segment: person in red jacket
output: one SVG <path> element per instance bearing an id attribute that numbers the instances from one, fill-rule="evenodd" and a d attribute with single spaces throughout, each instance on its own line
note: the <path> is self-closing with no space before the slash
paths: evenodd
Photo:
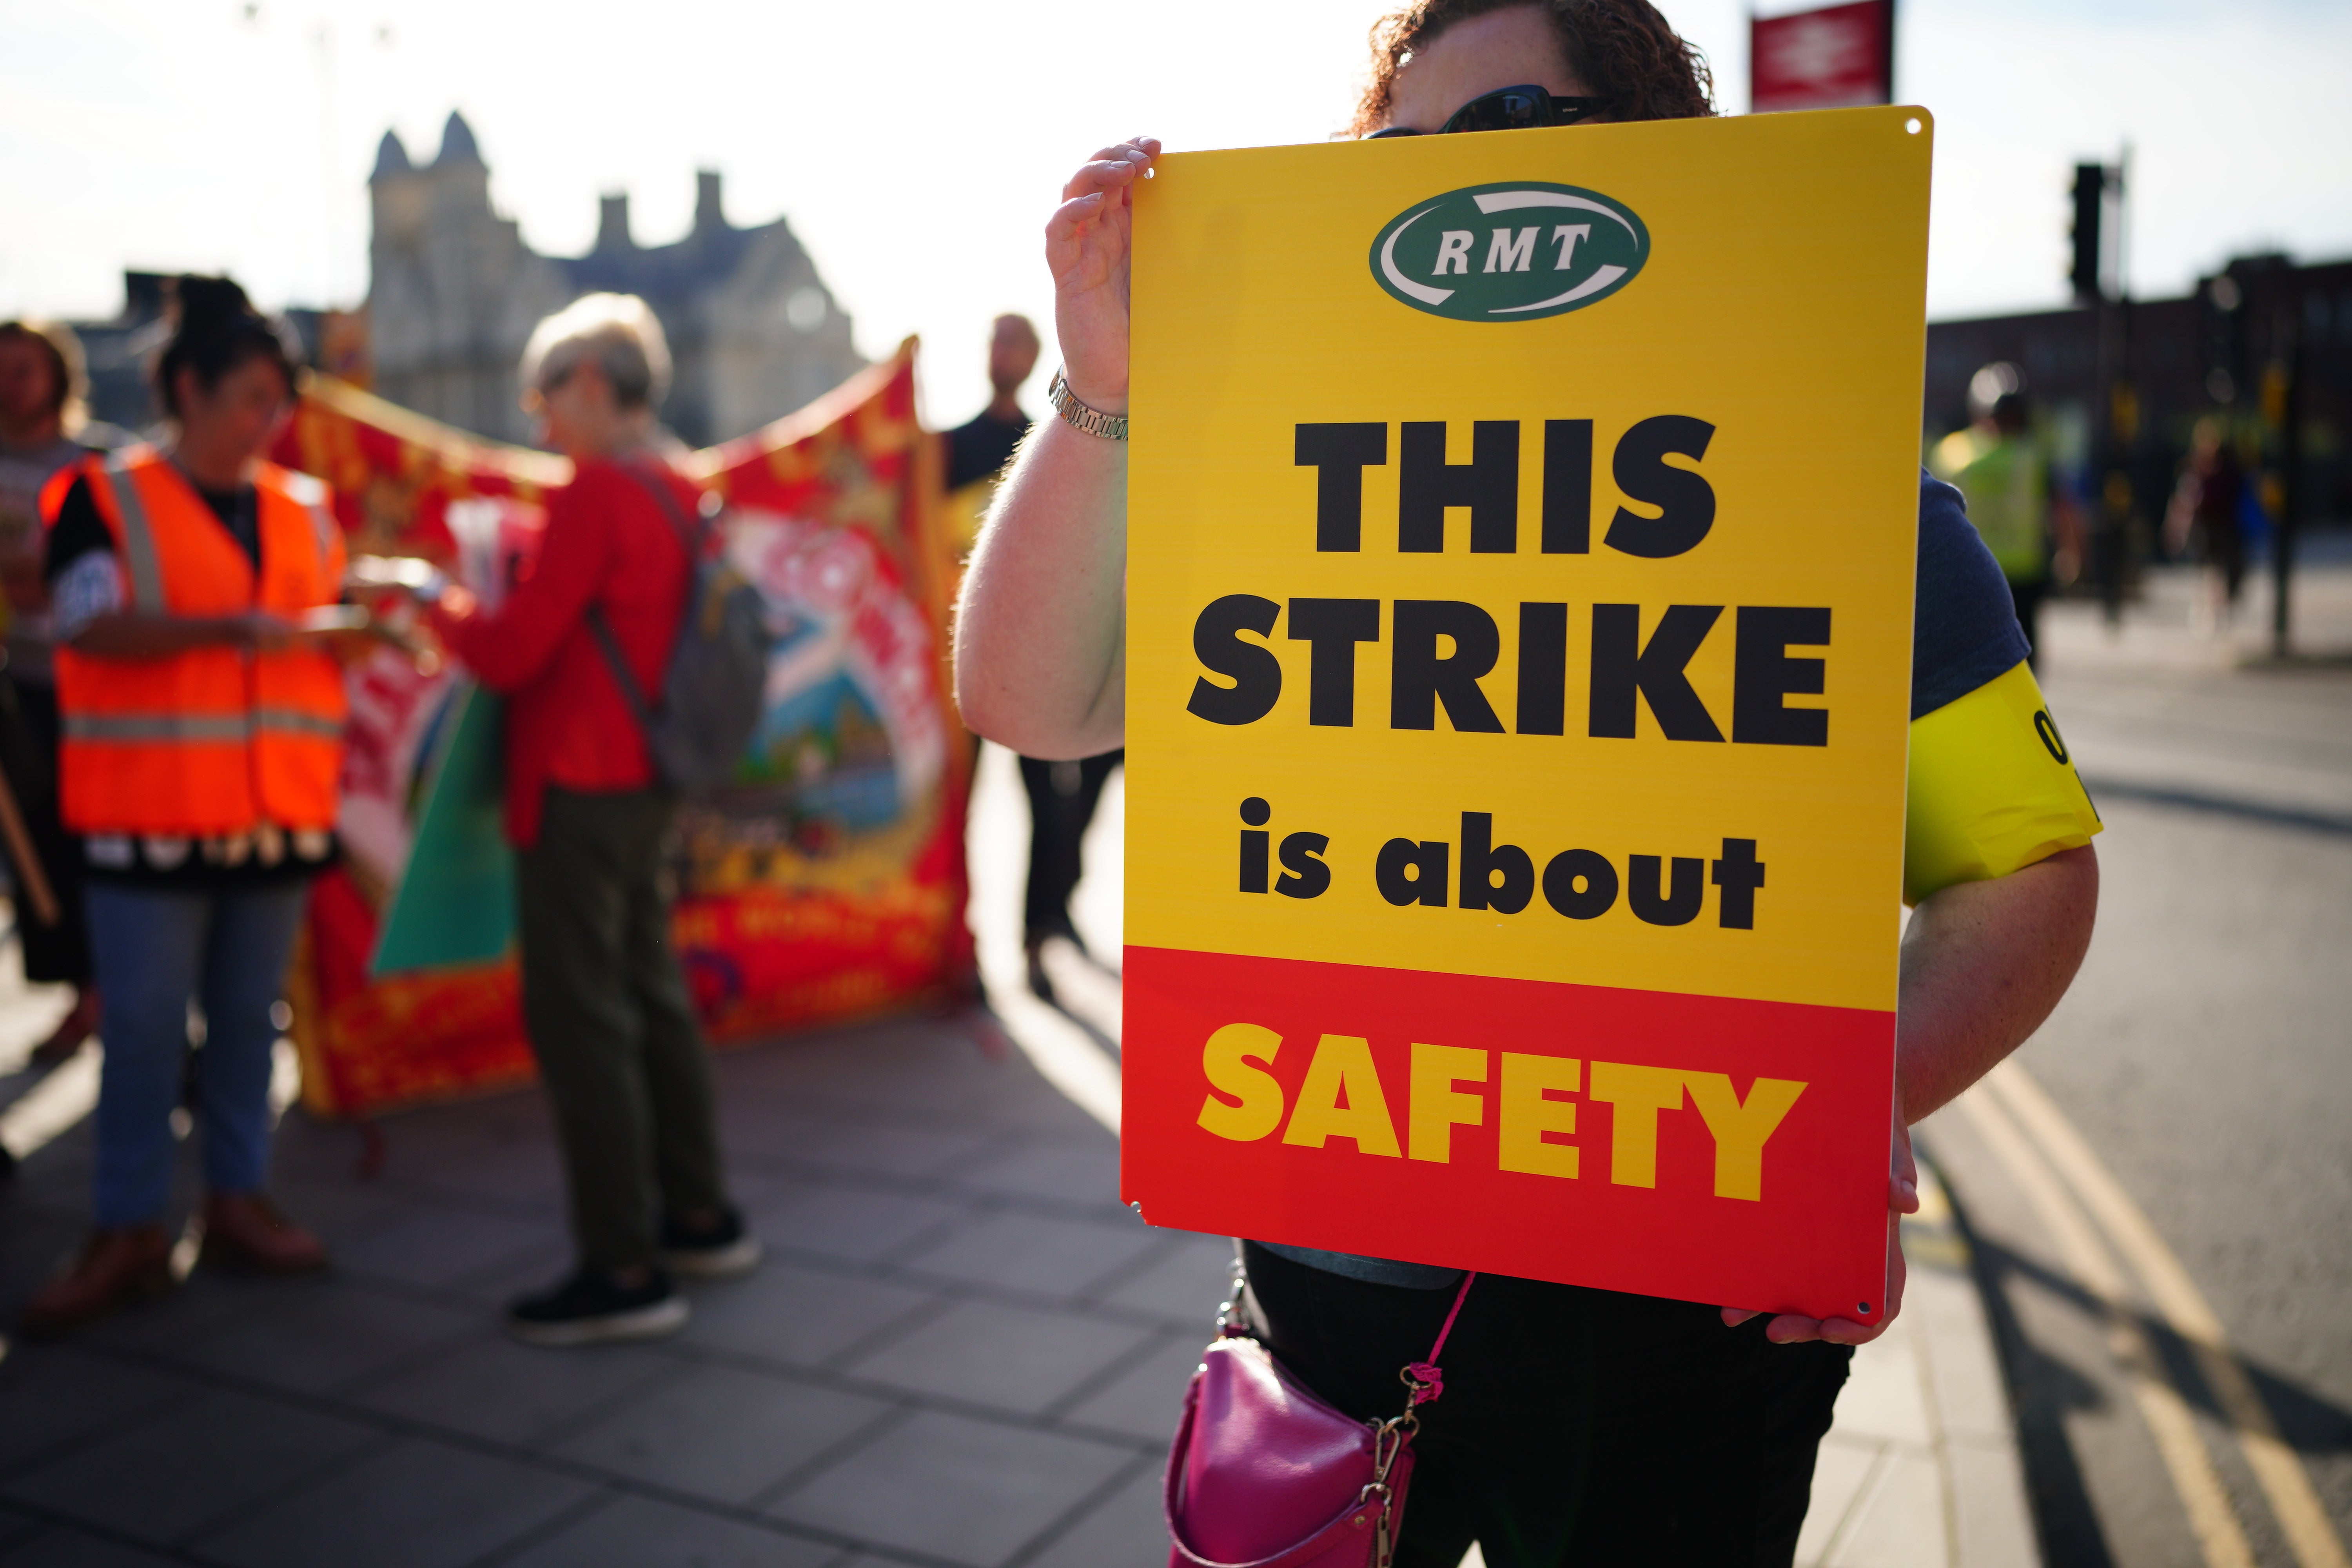
<path id="1" fill-rule="evenodd" d="M 511 1305 L 509 1329 L 528 1342 L 566 1345 L 658 1336 L 682 1327 L 689 1311 L 671 1276 L 731 1277 L 755 1267 L 760 1250 L 725 1192 L 707 1058 L 671 938 L 672 897 L 663 857 L 677 803 L 657 777 L 647 744 L 592 626 L 600 614 L 643 692 L 660 692 L 691 577 L 686 534 L 700 496 L 656 453 L 653 407 L 669 375 L 662 329 L 640 299 L 592 295 L 539 324 L 522 362 L 525 405 L 544 421 L 547 442 L 575 460 L 576 479 L 551 496 L 541 552 L 494 614 L 456 586 L 440 595 L 432 619 L 445 643 L 484 685 L 506 696 L 507 826 L 519 853 L 520 949 L 525 1022 L 556 1117 L 580 1265 L 565 1281 Z"/>

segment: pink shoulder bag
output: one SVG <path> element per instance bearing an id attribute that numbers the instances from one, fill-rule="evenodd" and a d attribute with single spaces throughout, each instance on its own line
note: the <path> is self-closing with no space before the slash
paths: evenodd
<path id="1" fill-rule="evenodd" d="M 1169 1568 L 1387 1568 L 1399 1534 L 1413 1463 L 1418 1406 L 1442 1394 L 1442 1373 L 1436 1363 L 1475 1273 L 1465 1276 L 1427 1359 L 1400 1371 L 1408 1393 L 1404 1412 L 1382 1423 L 1357 1422 L 1291 1378 L 1237 1321 L 1240 1288 L 1188 1389 L 1183 1415 L 1171 1448 L 1164 1485 L 1165 1518 L 1173 1543 Z"/>

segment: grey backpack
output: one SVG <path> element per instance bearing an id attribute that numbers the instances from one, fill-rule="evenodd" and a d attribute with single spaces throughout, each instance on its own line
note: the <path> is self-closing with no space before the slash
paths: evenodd
<path id="1" fill-rule="evenodd" d="M 652 707 L 625 658 L 600 604 L 589 607 L 587 622 L 642 732 L 661 781 L 684 794 L 706 792 L 727 783 L 747 751 L 763 710 L 769 655 L 774 640 L 767 626 L 761 595 L 724 560 L 708 555 L 706 547 L 721 509 L 717 496 L 705 495 L 698 520 L 689 521 L 667 484 L 625 464 L 619 465 L 655 500 L 689 553 L 689 592 L 677 638 L 667 663 L 659 707 Z"/>

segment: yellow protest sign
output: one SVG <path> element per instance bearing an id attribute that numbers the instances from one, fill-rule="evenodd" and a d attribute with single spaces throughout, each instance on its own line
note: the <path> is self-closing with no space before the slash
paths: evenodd
<path id="1" fill-rule="evenodd" d="M 1921 110 L 1900 108 L 1167 155 L 1136 201 L 1129 519 L 1125 1190 L 1153 1223 L 1663 1294 L 1867 1318 L 1880 1310 L 1914 568 L 1930 125 Z"/>

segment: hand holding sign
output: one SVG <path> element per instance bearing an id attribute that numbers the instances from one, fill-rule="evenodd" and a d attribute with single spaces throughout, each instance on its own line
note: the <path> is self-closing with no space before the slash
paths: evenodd
<path id="1" fill-rule="evenodd" d="M 1910 1134 L 1905 1121 L 1898 1081 L 1892 1137 L 1887 1235 L 1887 1270 L 1884 1315 L 1874 1323 L 1864 1324 L 1841 1318 L 1815 1319 L 1791 1313 L 1777 1314 L 1767 1326 L 1767 1338 L 1782 1344 L 1821 1341 L 1857 1346 L 1880 1337 L 1902 1310 L 1908 1268 L 1901 1248 L 1900 1216 L 1918 1212 L 1917 1169 Z M 1724 1307 L 1721 1319 L 1727 1327 L 1736 1327 L 1760 1314 L 1755 1310 Z"/>
<path id="2" fill-rule="evenodd" d="M 1065 377 L 1073 394 L 1088 405 L 1113 414 L 1126 413 L 1129 378 L 1129 310 L 1132 191 L 1135 182 L 1146 176 L 1161 145 L 1155 138 L 1139 137 L 1103 150 L 1076 173 L 1063 189 L 1064 202 L 1046 226 L 1047 260 L 1056 286 L 1056 329 L 1065 363 Z"/>

